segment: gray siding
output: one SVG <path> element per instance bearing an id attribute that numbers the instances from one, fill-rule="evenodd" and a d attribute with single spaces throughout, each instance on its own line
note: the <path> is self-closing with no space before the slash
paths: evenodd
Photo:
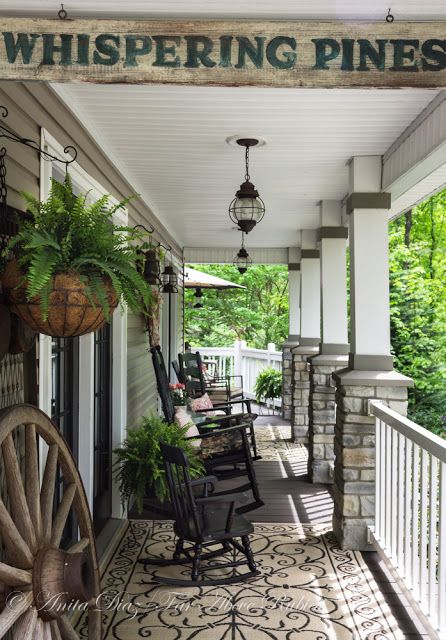
<path id="1" fill-rule="evenodd" d="M 79 150 L 78 161 L 85 171 L 115 197 L 119 200 L 131 194 L 134 190 L 108 160 L 79 122 L 48 86 L 43 83 L 26 83 L 0 82 L 0 104 L 8 107 L 9 115 L 4 122 L 20 136 L 39 141 L 41 127 L 45 128 L 63 146 L 72 144 Z M 141 318 L 130 315 L 128 321 L 128 425 L 134 425 L 142 414 L 157 410 L 157 393 L 150 355 L 147 350 L 148 344 Z M 6 165 L 7 169 L 8 204 L 19 209 L 23 209 L 23 201 L 18 193 L 23 190 L 39 195 L 39 184 L 40 164 L 36 153 L 16 143 L 8 142 L 4 145 L 7 149 Z M 175 251 L 179 253 L 179 249 L 148 208 L 143 202 L 136 200 L 129 204 L 129 224 L 153 224 L 164 242 L 174 246 Z"/>

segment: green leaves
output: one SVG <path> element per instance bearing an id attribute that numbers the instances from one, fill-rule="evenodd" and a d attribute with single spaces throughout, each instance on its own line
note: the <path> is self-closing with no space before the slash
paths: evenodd
<path id="1" fill-rule="evenodd" d="M 279 398 L 282 393 L 282 372 L 271 367 L 269 367 L 262 370 L 258 375 L 255 386 L 255 393 L 257 402 L 270 399 Z"/>
<path id="2" fill-rule="evenodd" d="M 12 252 L 17 258 L 20 266 L 26 277 L 28 299 L 40 298 L 43 318 L 47 319 L 52 280 L 56 274 L 71 272 L 81 278 L 87 285 L 86 294 L 92 304 L 102 306 L 108 320 L 109 310 L 103 280 L 104 275 L 110 278 L 120 300 L 126 303 L 133 312 L 149 313 L 152 300 L 150 288 L 137 270 L 137 248 L 134 243 L 143 239 L 144 234 L 131 228 L 113 224 L 113 213 L 127 204 L 130 197 L 114 206 L 109 204 L 110 196 L 106 195 L 89 204 L 89 193 L 74 195 L 71 179 L 67 173 L 63 184 L 52 179 L 50 192 L 45 202 L 40 202 L 30 194 L 22 193 L 32 220 L 19 220 L 20 228 L 18 234 L 11 240 L 7 248 L 7 253 Z"/>
<path id="3" fill-rule="evenodd" d="M 126 438 L 120 447 L 114 451 L 117 459 L 115 475 L 118 481 L 123 504 L 127 504 L 134 497 L 139 514 L 143 509 L 143 500 L 148 489 L 153 489 L 157 498 L 161 501 L 168 499 L 168 490 L 160 447 L 161 442 L 182 448 L 185 452 L 191 465 L 190 470 L 191 477 L 200 477 L 204 471 L 204 467 L 197 457 L 197 449 L 185 437 L 188 427 L 182 428 L 174 424 L 169 424 L 159 417 L 154 415 L 142 418 L 142 423 L 138 428 L 128 429 Z"/>

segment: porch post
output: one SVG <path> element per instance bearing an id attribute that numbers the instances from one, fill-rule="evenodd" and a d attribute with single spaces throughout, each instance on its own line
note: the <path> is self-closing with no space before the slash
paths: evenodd
<path id="1" fill-rule="evenodd" d="M 308 474 L 311 480 L 316 483 L 332 483 L 334 467 L 334 433 L 336 417 L 335 404 L 335 388 L 332 378 L 333 372 L 346 367 L 348 362 L 347 285 L 346 270 L 346 252 L 348 229 L 342 226 L 342 209 L 340 201 L 323 201 L 320 205 L 320 228 L 319 232 L 321 259 L 321 275 L 322 337 L 319 355 L 309 358 L 310 366 L 309 448 Z"/>
<path id="2" fill-rule="evenodd" d="M 333 374 L 336 385 L 335 468 L 334 481 L 334 531 L 343 548 L 364 550 L 368 548 L 366 528 L 374 523 L 374 509 L 375 437 L 374 418 L 368 415 L 368 399 L 379 399 L 404 415 L 407 410 L 407 388 L 413 383 L 410 379 L 394 371 L 390 347 L 390 320 L 388 254 L 388 210 L 390 206 L 390 194 L 380 192 L 381 180 L 381 157 L 354 157 L 350 166 L 350 195 L 347 200 L 346 208 L 349 222 L 351 294 L 351 347 L 348 367 Z"/>
<path id="3" fill-rule="evenodd" d="M 292 414 L 292 380 L 293 376 L 292 361 L 292 348 L 299 344 L 300 334 L 300 289 L 301 281 L 300 266 L 301 252 L 300 248 L 288 248 L 288 286 L 289 308 L 289 334 L 287 339 L 282 348 L 282 417 L 287 420 L 291 420 Z"/>
<path id="4" fill-rule="evenodd" d="M 308 443 L 309 409 L 309 400 L 310 384 L 308 366 L 308 358 L 319 353 L 320 333 L 320 255 L 317 246 L 317 232 L 313 230 L 303 230 L 302 235 L 301 266 L 300 272 L 301 276 L 301 287 L 300 324 L 301 334 L 299 345 L 292 348 L 293 364 L 293 397 L 292 426 L 293 438 L 295 442 Z"/>

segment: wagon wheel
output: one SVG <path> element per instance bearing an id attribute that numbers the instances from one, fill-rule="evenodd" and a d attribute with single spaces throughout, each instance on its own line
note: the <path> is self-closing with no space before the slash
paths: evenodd
<path id="1" fill-rule="evenodd" d="M 101 640 L 101 613 L 95 606 L 100 587 L 95 541 L 89 509 L 82 482 L 66 441 L 48 417 L 40 410 L 29 405 L 18 405 L 0 411 L 0 443 L 6 483 L 4 501 L 0 499 L 0 539 L 6 556 L 0 564 L 0 639 L 10 630 L 13 640 L 78 640 L 78 635 L 66 614 L 70 602 L 87 603 L 89 640 Z M 64 527 L 73 511 L 79 528 L 79 541 L 66 551 L 60 548 Z M 14 437 L 24 424 L 25 471 L 23 480 Z M 54 510 L 54 498 L 57 479 L 62 474 L 64 493 L 58 506 Z M 48 446 L 46 460 L 40 474 L 39 449 L 41 438 Z"/>

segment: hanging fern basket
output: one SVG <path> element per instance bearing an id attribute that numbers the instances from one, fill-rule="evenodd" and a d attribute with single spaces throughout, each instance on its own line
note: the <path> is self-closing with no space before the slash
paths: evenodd
<path id="1" fill-rule="evenodd" d="M 2 285 L 6 300 L 11 309 L 15 313 L 30 327 L 37 332 L 53 337 L 72 337 L 84 335 L 95 331 L 102 327 L 107 320 L 103 307 L 99 303 L 92 305 L 85 292 L 86 284 L 75 274 L 57 274 L 53 279 L 52 291 L 49 296 L 48 317 L 44 318 L 39 297 L 27 300 L 26 281 L 15 261 L 10 261 L 2 275 Z M 109 305 L 109 315 L 115 310 L 118 304 L 118 298 L 109 278 L 104 276 L 103 281 L 105 294 Z"/>

